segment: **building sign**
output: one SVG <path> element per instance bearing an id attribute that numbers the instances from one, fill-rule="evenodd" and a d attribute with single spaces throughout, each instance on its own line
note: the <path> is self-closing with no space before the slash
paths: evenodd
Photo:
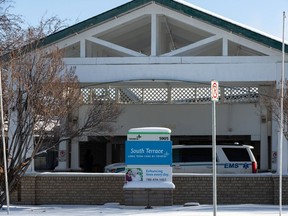
<path id="1" fill-rule="evenodd" d="M 167 182 L 165 181 L 172 182 L 172 143 L 170 139 L 171 130 L 167 128 L 155 127 L 149 127 L 145 128 L 136 128 L 130 129 L 127 135 L 127 140 L 125 143 L 125 151 L 126 177 L 125 181 L 127 182 L 162 182 L 160 181 Z"/>
<path id="2" fill-rule="evenodd" d="M 126 141 L 125 144 L 125 161 L 127 165 L 172 165 L 172 142 L 170 141 L 163 141 L 159 142 L 155 141 Z"/>
<path id="3" fill-rule="evenodd" d="M 164 128 L 137 128 L 133 129 L 130 129 L 127 135 L 127 140 L 130 141 L 148 141 L 146 140 L 153 141 L 151 140 L 160 141 L 169 141 L 171 132 L 170 129 Z"/>

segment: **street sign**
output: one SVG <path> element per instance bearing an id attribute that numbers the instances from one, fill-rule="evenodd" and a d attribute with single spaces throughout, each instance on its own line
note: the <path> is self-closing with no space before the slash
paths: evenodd
<path id="1" fill-rule="evenodd" d="M 217 102 L 218 102 L 219 98 L 219 85 L 218 81 L 213 80 L 212 82 L 211 80 L 211 100 Z"/>

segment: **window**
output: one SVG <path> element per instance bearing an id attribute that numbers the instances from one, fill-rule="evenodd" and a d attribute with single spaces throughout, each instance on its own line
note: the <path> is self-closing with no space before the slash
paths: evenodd
<path id="1" fill-rule="evenodd" d="M 212 160 L 212 148 L 185 148 L 181 149 L 173 149 L 173 162 L 211 162 Z"/>
<path id="2" fill-rule="evenodd" d="M 227 157 L 229 161 L 250 161 L 250 157 L 248 151 L 244 148 L 223 148 L 223 150 Z"/>

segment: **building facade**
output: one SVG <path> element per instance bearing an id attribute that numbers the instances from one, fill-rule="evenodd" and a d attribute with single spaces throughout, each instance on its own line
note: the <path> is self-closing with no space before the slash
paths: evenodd
<path id="1" fill-rule="evenodd" d="M 80 81 L 85 105 L 80 108 L 75 118 L 80 126 L 93 95 L 107 95 L 123 107 L 123 112 L 115 123 L 115 132 L 101 137 L 91 134 L 60 144 L 58 154 L 58 165 L 55 170 L 81 170 L 85 159 L 85 150 L 92 152 L 94 172 L 101 172 L 106 164 L 124 161 L 124 144 L 127 132 L 130 128 L 154 126 L 167 127 L 172 130 L 171 138 L 174 144 L 203 144 L 211 143 L 212 125 L 212 109 L 210 95 L 210 80 L 218 80 L 220 87 L 220 99 L 216 106 L 217 130 L 217 143 L 240 143 L 254 146 L 254 153 L 259 164 L 260 170 L 277 170 L 277 157 L 279 126 L 272 113 L 268 111 L 261 101 L 261 95 L 270 94 L 278 88 L 281 75 L 282 45 L 281 41 L 252 29 L 208 12 L 182 1 L 172 0 L 134 0 L 125 4 L 63 30 L 47 37 L 45 42 L 47 47 L 56 46 L 64 50 L 65 62 L 68 66 L 76 66 L 76 73 Z M 286 141 L 283 146 L 283 168 L 287 173 L 288 155 Z M 288 47 L 286 44 L 286 68 L 288 68 L 287 59 Z"/>

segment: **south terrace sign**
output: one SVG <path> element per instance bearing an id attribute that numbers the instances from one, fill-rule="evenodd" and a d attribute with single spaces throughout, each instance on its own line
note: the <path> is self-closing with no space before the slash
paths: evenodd
<path id="1" fill-rule="evenodd" d="M 125 153 L 125 161 L 127 165 L 172 165 L 172 142 L 170 141 L 136 141 L 126 141 L 125 146 L 126 144 Z"/>
<path id="2" fill-rule="evenodd" d="M 126 187 L 131 186 L 130 182 L 135 182 L 139 181 L 140 185 L 137 184 L 137 187 L 143 187 L 143 183 L 151 182 L 155 183 L 168 182 L 172 184 L 168 185 L 175 187 L 175 186 L 172 182 L 172 143 L 170 139 L 171 130 L 167 128 L 157 127 L 144 127 L 142 128 L 133 128 L 129 130 L 127 136 L 127 140 L 125 143 L 125 156 L 126 170 L 125 181 L 127 182 Z"/>

